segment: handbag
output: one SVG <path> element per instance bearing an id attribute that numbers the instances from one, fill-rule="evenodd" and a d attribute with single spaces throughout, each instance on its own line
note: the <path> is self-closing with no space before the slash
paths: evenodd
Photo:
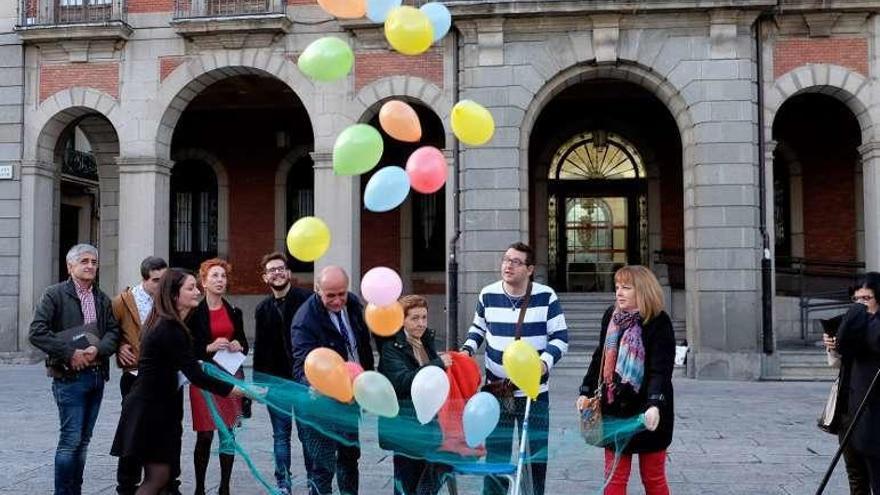
<path id="1" fill-rule="evenodd" d="M 509 414 L 515 413 L 515 408 L 514 393 L 517 388 L 509 378 L 486 383 L 481 390 L 491 394 L 498 400 L 502 410 Z M 515 340 L 519 340 L 521 337 L 522 326 L 529 303 L 533 284 L 529 282 L 525 296 L 520 309 L 515 329 Z"/>
<path id="2" fill-rule="evenodd" d="M 589 405 L 580 412 L 580 419 L 579 423 L 581 436 L 588 444 L 599 447 L 604 447 L 606 443 L 604 436 L 603 420 L 602 415 L 601 402 L 603 386 L 602 379 L 602 372 L 604 365 L 604 348 L 601 355 L 597 384 L 597 388 L 589 399 Z"/>
<path id="3" fill-rule="evenodd" d="M 837 402 L 840 383 L 840 376 L 838 376 L 833 383 L 824 407 L 819 416 L 817 426 L 822 430 L 828 433 L 835 434 L 839 433 L 839 427 L 840 419 L 837 413 Z"/>

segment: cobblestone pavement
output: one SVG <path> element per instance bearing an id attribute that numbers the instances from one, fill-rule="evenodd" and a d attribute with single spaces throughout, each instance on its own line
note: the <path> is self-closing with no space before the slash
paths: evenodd
<path id="1" fill-rule="evenodd" d="M 813 494 L 833 454 L 837 439 L 815 428 L 816 417 L 829 389 L 829 383 L 729 382 L 698 381 L 675 378 L 676 428 L 667 468 L 672 494 Z M 0 450 L 0 494 L 44 494 L 52 492 L 54 450 L 57 439 L 57 410 L 41 365 L 0 367 L 0 426 L 3 438 Z M 580 441 L 572 406 L 582 374 L 573 368 L 557 371 L 551 381 L 551 439 L 547 494 L 598 494 L 602 476 L 602 452 Z M 115 371 L 108 386 L 89 452 L 83 493 L 114 493 L 116 460 L 108 454 L 120 410 L 118 375 Z M 391 494 L 391 457 L 377 447 L 374 424 L 362 430 L 361 494 Z M 265 408 L 255 405 L 254 414 L 238 437 L 263 473 L 272 478 L 271 429 Z M 233 480 L 234 494 L 262 493 L 243 462 L 237 458 Z M 183 493 L 192 493 L 192 458 L 193 432 L 185 425 L 183 460 Z M 842 463 L 836 470 L 826 494 L 847 494 Z M 458 493 L 479 493 L 477 479 L 461 479 Z M 305 476 L 298 443 L 294 444 L 294 476 Z M 214 456 L 209 469 L 210 486 L 215 493 L 220 470 Z M 643 494 L 635 466 L 630 493 Z"/>

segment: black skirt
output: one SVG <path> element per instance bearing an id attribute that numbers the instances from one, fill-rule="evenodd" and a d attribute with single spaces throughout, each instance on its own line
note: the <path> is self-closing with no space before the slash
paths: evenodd
<path id="1" fill-rule="evenodd" d="M 142 463 L 174 463 L 179 462 L 181 446 L 182 430 L 183 400 L 182 391 L 178 391 L 172 400 L 159 402 L 144 400 L 134 390 L 124 399 L 119 422 L 111 450 L 111 455 L 119 457 L 130 457 L 138 459 Z"/>

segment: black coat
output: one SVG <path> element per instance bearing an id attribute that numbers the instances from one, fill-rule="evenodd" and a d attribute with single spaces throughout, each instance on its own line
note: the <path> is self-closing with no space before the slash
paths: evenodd
<path id="1" fill-rule="evenodd" d="M 190 330 L 192 337 L 194 349 L 194 354 L 197 359 L 204 361 L 211 361 L 213 358 L 213 353 L 208 353 L 207 346 L 213 342 L 210 324 L 210 311 L 206 299 L 201 302 L 188 318 L 186 322 Z M 246 336 L 244 332 L 242 311 L 238 308 L 233 306 L 224 298 L 222 302 L 234 326 L 234 336 L 232 340 L 237 340 L 242 347 L 242 351 L 245 355 L 250 351 Z"/>
<path id="2" fill-rule="evenodd" d="M 848 411 L 854 415 L 860 403 L 865 396 L 874 377 L 880 369 L 880 312 L 870 315 L 863 304 L 854 304 L 844 317 L 837 335 L 838 350 L 844 360 L 850 360 L 848 389 L 846 395 L 848 399 Z M 865 410 L 854 428 L 851 444 L 861 453 L 872 456 L 880 456 L 880 391 L 875 389 L 867 400 Z"/>
<path id="3" fill-rule="evenodd" d="M 675 340 L 671 320 L 664 311 L 642 325 L 642 338 L 645 351 L 645 368 L 642 386 L 632 409 L 621 416 L 628 416 L 642 413 L 652 406 L 657 406 L 660 413 L 660 424 L 654 432 L 645 431 L 635 435 L 625 448 L 624 453 L 654 452 L 666 449 L 671 444 L 674 421 L 673 392 L 672 380 L 675 354 Z M 600 373 L 599 369 L 607 331 L 614 308 L 610 307 L 603 317 L 599 344 L 593 355 L 589 368 L 580 388 L 580 395 L 592 396 L 596 389 Z M 602 403 L 603 415 L 610 408 L 603 396 Z"/>
<path id="4" fill-rule="evenodd" d="M 323 304 L 318 294 L 313 294 L 297 311 L 291 326 L 291 338 L 293 349 L 293 379 L 299 383 L 308 384 L 304 371 L 304 362 L 309 353 L 315 348 L 324 347 L 330 348 L 343 357 L 347 356 L 346 344 L 342 336 L 330 319 L 329 313 Z M 349 292 L 346 305 L 346 310 L 352 331 L 356 338 L 360 364 L 364 370 L 372 370 L 374 366 L 370 335 L 369 331 L 364 319 L 362 306 L 355 296 Z"/>
<path id="5" fill-rule="evenodd" d="M 255 333 L 253 363 L 254 372 L 260 372 L 287 379 L 292 378 L 292 351 L 290 329 L 294 315 L 299 307 L 307 300 L 311 293 L 307 290 L 295 287 L 291 287 L 281 303 L 277 305 L 274 295 L 270 295 L 261 301 L 255 309 Z"/>

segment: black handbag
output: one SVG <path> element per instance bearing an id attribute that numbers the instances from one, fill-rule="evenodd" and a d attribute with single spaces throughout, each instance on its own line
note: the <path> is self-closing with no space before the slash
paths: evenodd
<path id="1" fill-rule="evenodd" d="M 518 389 L 509 378 L 486 383 L 481 390 L 491 394 L 499 401 L 502 411 L 512 414 L 515 412 L 514 392 Z M 522 326 L 529 303 L 533 284 L 529 282 L 525 296 L 520 309 L 515 329 L 515 340 L 519 340 L 521 337 Z"/>

